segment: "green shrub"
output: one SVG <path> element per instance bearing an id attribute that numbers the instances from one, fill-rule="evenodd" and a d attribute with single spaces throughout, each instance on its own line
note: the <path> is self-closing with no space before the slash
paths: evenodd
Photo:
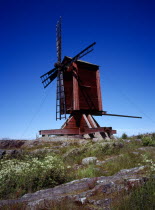
<path id="1" fill-rule="evenodd" d="M 127 139 L 128 137 L 126 133 L 123 133 L 121 138 L 123 139 Z"/>
<path id="2" fill-rule="evenodd" d="M 155 133 L 151 133 L 153 134 L 151 136 L 153 141 L 155 142 Z"/>
<path id="3" fill-rule="evenodd" d="M 3 198 L 17 197 L 22 195 L 23 194 L 28 192 L 32 192 L 43 188 L 49 187 L 53 187 L 59 184 L 64 183 L 65 179 L 65 169 L 63 164 L 62 161 L 55 156 L 48 155 L 43 159 L 33 158 L 25 160 L 19 160 L 15 159 L 9 160 L 1 160 L 0 163 L 0 197 Z"/>
<path id="4" fill-rule="evenodd" d="M 139 134 L 135 137 L 138 139 L 142 139 L 143 135 L 141 134 Z"/>
<path id="5" fill-rule="evenodd" d="M 143 146 L 155 146 L 155 138 L 151 136 L 143 136 L 142 139 Z"/>

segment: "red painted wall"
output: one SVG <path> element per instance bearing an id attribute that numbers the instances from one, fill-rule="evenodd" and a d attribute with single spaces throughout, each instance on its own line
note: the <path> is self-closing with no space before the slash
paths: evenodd
<path id="1" fill-rule="evenodd" d="M 64 72 L 64 83 L 66 99 L 66 106 L 67 110 L 80 110 L 78 109 L 87 110 L 91 110 L 102 111 L 102 101 L 101 97 L 100 80 L 98 67 L 99 66 L 88 63 L 80 61 L 77 61 L 75 66 L 77 66 L 77 68 L 73 70 L 69 69 L 69 73 L 68 71 Z M 73 73 L 75 74 L 76 72 L 77 76 L 77 83 L 74 81 L 73 83 Z M 76 101 L 76 105 L 74 105 L 75 99 Z"/>

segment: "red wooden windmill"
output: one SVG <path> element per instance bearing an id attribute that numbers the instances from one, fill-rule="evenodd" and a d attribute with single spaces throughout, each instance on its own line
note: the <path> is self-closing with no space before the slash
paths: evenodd
<path id="1" fill-rule="evenodd" d="M 140 118 L 138 117 L 122 115 L 108 114 L 104 111 L 103 111 L 101 94 L 100 79 L 99 70 L 99 66 L 94 64 L 79 60 L 81 58 L 92 51 L 95 44 L 95 42 L 90 45 L 82 51 L 72 58 L 65 56 L 62 62 L 61 57 L 61 18 L 57 24 L 56 28 L 57 36 L 56 47 L 57 45 L 57 63 L 55 63 L 55 68 L 41 76 L 42 82 L 45 89 L 56 77 L 57 79 L 56 107 L 56 120 L 59 119 L 66 118 L 66 114 L 70 114 L 69 118 L 66 121 L 60 129 L 44 130 L 40 130 L 39 132 L 41 136 L 49 135 L 82 135 L 87 134 L 93 136 L 96 132 L 103 137 L 110 137 L 111 135 L 116 133 L 116 130 L 112 130 L 112 127 L 100 127 L 99 125 L 93 117 L 93 116 L 100 116 L 105 115 L 116 116 L 129 117 Z"/>

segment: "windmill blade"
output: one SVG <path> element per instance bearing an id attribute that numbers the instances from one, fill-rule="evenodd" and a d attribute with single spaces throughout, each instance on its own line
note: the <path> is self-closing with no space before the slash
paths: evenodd
<path id="1" fill-rule="evenodd" d="M 57 76 L 58 72 L 57 68 L 55 68 L 51 70 L 40 77 L 42 81 L 44 88 L 46 88 Z"/>
<path id="2" fill-rule="evenodd" d="M 75 56 L 71 59 L 72 60 L 68 62 L 61 67 L 63 68 L 69 66 L 70 64 L 76 61 L 84 56 L 92 51 L 93 51 L 93 46 L 97 43 L 95 42 L 93 43 L 87 47 Z"/>
<path id="3" fill-rule="evenodd" d="M 95 42 L 93 43 L 87 47 L 75 56 L 72 58 L 72 62 L 74 62 L 80 58 L 81 58 L 92 51 L 93 51 L 93 46 L 97 43 Z"/>
<path id="4" fill-rule="evenodd" d="M 46 73 L 40 77 L 42 81 L 44 88 L 46 88 L 58 75 L 58 69 L 60 68 L 58 68 L 61 63 L 61 17 L 60 19 L 57 23 L 56 28 L 56 40 L 57 54 L 57 58 L 58 60 L 56 64 L 55 63 L 55 68 Z"/>
<path id="5" fill-rule="evenodd" d="M 62 50 L 61 46 L 62 40 L 61 36 L 62 38 L 61 33 L 61 16 L 58 22 L 57 21 L 56 30 L 56 42 L 57 56 L 57 62 L 60 63 L 61 63 L 61 48 Z"/>
<path id="6" fill-rule="evenodd" d="M 57 57 L 57 64 L 56 64 L 58 69 L 57 80 L 57 84 L 56 101 L 56 120 L 59 119 L 66 118 L 66 111 L 65 94 L 64 87 L 63 74 L 61 62 L 61 53 L 62 49 L 61 45 L 62 41 L 61 30 L 61 16 L 58 22 L 57 21 L 56 30 L 56 41 Z"/>
<path id="7" fill-rule="evenodd" d="M 45 77 L 45 76 L 49 76 L 58 68 L 53 68 L 53 69 L 49 71 L 41 76 L 40 77 L 41 79 Z"/>

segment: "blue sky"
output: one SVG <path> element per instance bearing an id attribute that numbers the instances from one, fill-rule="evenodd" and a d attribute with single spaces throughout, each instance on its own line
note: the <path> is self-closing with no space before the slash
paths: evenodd
<path id="1" fill-rule="evenodd" d="M 48 88 L 44 90 L 40 80 L 40 76 L 50 70 L 56 60 L 55 31 L 56 22 L 62 15 L 62 39 L 63 55 L 73 56 L 93 42 L 97 42 L 93 52 L 83 58 L 83 60 L 100 65 L 103 108 L 109 113 L 142 116 L 142 119 L 137 119 L 113 117 L 104 116 L 96 118 L 101 126 L 111 126 L 118 131 L 118 136 L 125 132 L 130 135 L 147 132 L 155 132 L 155 111 L 154 113 L 155 101 L 154 97 L 155 85 L 154 81 L 155 75 L 155 13 L 155 2 L 152 0 L 135 0 L 117 1 L 113 0 L 71 1 L 63 0 L 57 1 L 53 0 L 0 0 L 0 64 L 0 138 L 5 138 L 30 139 L 35 138 L 40 129 L 47 129 L 58 128 L 62 125 L 64 121 L 55 121 L 55 114 L 56 82 L 54 81 Z"/>

